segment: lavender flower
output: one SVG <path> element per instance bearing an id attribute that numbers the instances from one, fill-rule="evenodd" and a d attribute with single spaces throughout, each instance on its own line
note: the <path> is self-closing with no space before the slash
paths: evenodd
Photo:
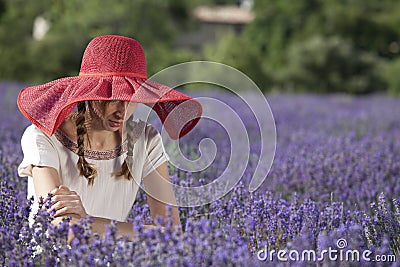
<path id="1" fill-rule="evenodd" d="M 379 95 L 360 97 L 333 95 L 328 96 L 279 94 L 267 96 L 276 120 L 278 136 L 277 153 L 270 173 L 266 181 L 258 191 L 251 193 L 247 191 L 248 183 L 254 171 L 261 147 L 260 133 L 249 108 L 243 108 L 241 102 L 232 96 L 221 93 L 200 93 L 222 100 L 236 110 L 249 132 L 251 156 L 241 182 L 230 192 L 219 200 L 200 207 L 180 208 L 180 217 L 184 232 L 180 234 L 173 229 L 171 218 L 155 220 L 156 228 L 145 230 L 143 225 L 151 222 L 149 209 L 144 192 L 140 190 L 128 218 L 136 235 L 133 241 L 117 237 L 115 224 L 109 224 L 106 237 L 91 234 L 91 219 L 82 220 L 79 224 L 73 225 L 66 219 L 58 226 L 52 224 L 52 214 L 40 209 L 31 227 L 28 221 L 32 200 L 26 200 L 26 180 L 17 176 L 17 167 L 22 158 L 19 139 L 28 122 L 17 110 L 15 104 L 17 91 L 15 85 L 0 84 L 1 119 L 0 154 L 0 266 L 244 266 L 280 266 L 280 261 L 264 262 L 257 259 L 257 252 L 261 249 L 313 249 L 320 251 L 334 245 L 341 238 L 348 240 L 347 249 L 371 250 L 375 254 L 395 254 L 400 257 L 400 140 L 400 127 L 398 121 L 400 110 L 397 99 Z M 229 161 L 230 145 L 222 129 L 217 129 L 214 124 L 202 121 L 198 127 L 181 141 L 181 149 L 190 158 L 201 156 L 196 145 L 205 137 L 215 138 L 219 155 L 212 166 L 198 173 L 190 173 L 171 166 L 170 173 L 172 183 L 189 186 L 198 186 L 211 182 L 223 172 Z M 75 238 L 71 244 L 67 243 L 68 231 L 73 231 Z M 297 266 L 309 266 L 310 262 L 296 262 Z M 335 266 L 332 262 L 324 261 L 325 266 Z"/>

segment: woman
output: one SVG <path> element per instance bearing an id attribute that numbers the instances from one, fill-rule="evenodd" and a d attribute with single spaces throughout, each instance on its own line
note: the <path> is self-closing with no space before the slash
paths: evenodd
<path id="1" fill-rule="evenodd" d="M 126 37 L 109 35 L 96 37 L 88 45 L 83 56 L 79 76 L 61 78 L 43 85 L 28 87 L 22 90 L 18 97 L 18 106 L 21 111 L 32 123 L 25 131 L 21 141 L 24 157 L 18 169 L 19 176 L 28 176 L 28 196 L 34 195 L 37 210 L 37 199 L 47 196 L 49 192 L 53 194 L 51 209 L 55 210 L 55 224 L 59 223 L 66 216 L 72 216 L 72 224 L 87 216 L 94 218 L 92 226 L 93 231 L 103 235 L 105 231 L 104 225 L 113 220 L 120 221 L 117 225 L 118 234 L 133 237 L 132 224 L 125 222 L 135 200 L 140 183 L 143 182 L 152 218 L 159 216 L 166 216 L 166 205 L 177 203 L 169 181 L 166 157 L 163 148 L 160 135 L 152 126 L 142 121 L 133 121 L 132 117 L 138 103 L 143 103 L 151 107 L 157 113 L 170 137 L 174 139 L 182 137 L 195 126 L 201 115 L 201 106 L 197 101 L 164 85 L 147 80 L 145 59 L 142 47 L 136 40 Z M 173 205 L 172 212 L 175 226 L 180 227 L 178 208 Z"/>

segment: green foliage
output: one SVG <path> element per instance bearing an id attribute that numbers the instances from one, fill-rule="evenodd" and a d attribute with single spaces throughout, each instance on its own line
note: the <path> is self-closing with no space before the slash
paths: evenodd
<path id="1" fill-rule="evenodd" d="M 262 90 L 267 90 L 269 89 L 264 87 L 271 85 L 270 77 L 263 72 L 262 67 L 262 60 L 256 50 L 251 41 L 243 37 L 239 37 L 230 31 L 228 33 L 220 37 L 219 42 L 207 45 L 204 50 L 204 56 L 206 60 L 214 61 L 228 65 L 237 69 L 243 72 L 251 78 L 259 87 L 263 86 Z"/>
<path id="2" fill-rule="evenodd" d="M 400 5 L 398 1 L 392 0 L 372 1 L 374 0 L 342 0 L 341 2 L 331 1 L 325 1 L 322 11 L 324 22 L 321 27 L 321 32 L 325 34 L 332 35 L 340 34 L 344 38 L 352 41 L 355 47 L 367 51 L 374 51 L 385 57 L 393 57 L 397 52 L 390 50 L 390 43 L 398 41 L 399 29 L 399 25 Z"/>
<path id="3" fill-rule="evenodd" d="M 27 62 L 28 55 L 27 57 L 25 53 L 31 38 L 32 26 L 35 15 L 33 14 L 40 12 L 40 5 L 33 6 L 29 8 L 25 3 L 25 1 L 19 0 L 12 1 L 10 0 L 3 1 L 5 7 L 5 11 L 0 18 L 0 77 L 4 78 L 22 80 L 21 78 L 27 73 L 31 73 L 32 67 Z"/>
<path id="4" fill-rule="evenodd" d="M 249 24 L 239 36 L 231 32 L 220 34 L 218 42 L 204 46 L 202 59 L 224 63 L 243 71 L 265 91 L 275 89 L 301 91 L 365 93 L 384 90 L 387 85 L 390 92 L 398 92 L 400 81 L 396 81 L 400 51 L 400 2 L 395 0 L 340 0 L 336 1 L 316 0 L 254 0 L 253 10 L 256 14 L 255 20 Z M 40 0 L 34 1 L 12 0 L 0 0 L 0 79 L 6 79 L 33 82 L 42 82 L 61 77 L 77 74 L 83 51 L 89 40 L 96 36 L 106 34 L 119 34 L 136 38 L 143 44 L 147 59 L 149 76 L 170 65 L 201 58 L 194 52 L 175 49 L 176 41 L 184 32 L 196 30 L 191 12 L 198 5 L 236 4 L 234 0 L 119 0 L 111 1 L 89 0 Z M 42 40 L 35 40 L 32 36 L 33 21 L 40 16 L 50 23 L 50 29 Z"/>
<path id="5" fill-rule="evenodd" d="M 307 37 L 306 32 L 310 31 L 314 32 L 316 29 L 309 30 L 309 28 L 314 28 L 315 21 L 320 21 L 319 15 L 322 3 L 320 0 L 302 0 L 298 1 L 284 0 L 279 1 L 269 0 L 254 0 L 254 10 L 256 14 L 255 20 L 249 25 L 244 33 L 247 39 L 252 40 L 252 45 L 256 47 L 261 57 L 265 59 L 263 69 L 269 69 L 272 65 L 273 68 L 282 67 L 285 55 L 285 51 L 290 43 L 296 41 L 303 40 Z"/>
<path id="6" fill-rule="evenodd" d="M 390 60 L 385 63 L 384 67 L 381 68 L 381 74 L 384 80 L 387 81 L 388 85 L 388 93 L 396 95 L 400 95 L 400 59 L 399 57 L 394 59 Z"/>
<path id="7" fill-rule="evenodd" d="M 259 86 L 265 89 L 274 88 L 285 90 L 324 92 L 366 93 L 384 90 L 389 78 L 383 75 L 378 75 L 377 71 L 381 66 L 381 62 L 399 56 L 400 48 L 400 2 L 393 0 L 376 1 L 372 0 L 342 0 L 338 1 L 308 0 L 293 1 L 289 0 L 255 0 L 253 9 L 256 14 L 255 20 L 247 26 L 241 37 L 244 43 L 251 44 L 251 57 L 259 59 L 254 63 L 259 65 L 258 81 L 266 77 L 273 82 L 273 87 L 266 84 Z M 248 52 L 243 51 L 241 62 L 252 61 Z M 235 47 L 227 47 L 224 55 L 234 53 Z M 254 73 L 250 69 L 245 69 L 245 73 Z M 243 50 L 247 50 L 250 46 L 242 46 Z M 233 62 L 234 67 L 242 64 Z M 221 40 L 221 47 L 225 40 Z"/>
<path id="8" fill-rule="evenodd" d="M 353 46 L 351 42 L 345 40 L 339 37 L 326 37 L 316 36 L 303 42 L 294 43 L 288 48 L 287 61 L 287 68 L 282 70 L 278 78 L 278 83 L 287 90 L 294 91 L 335 92 L 341 92 L 357 94 L 369 93 L 374 91 L 378 91 L 384 89 L 384 84 L 378 73 L 379 59 L 371 53 L 361 51 Z"/>
<path id="9" fill-rule="evenodd" d="M 254 10 L 257 16 L 255 20 L 250 24 L 245 33 L 249 39 L 253 40 L 260 53 L 268 56 L 268 64 L 279 65 L 283 64 L 286 49 L 293 42 L 303 41 L 316 35 L 331 36 L 340 36 L 352 42 L 356 48 L 366 51 L 372 51 L 386 57 L 391 57 L 399 51 L 390 51 L 390 43 L 398 41 L 400 30 L 400 2 L 393 0 L 376 1 L 372 0 L 348 0 L 334 1 L 312 0 L 301 0 L 297 1 L 285 0 L 276 1 L 272 0 L 254 0 Z"/>
<path id="10" fill-rule="evenodd" d="M 5 0 L 0 0 L 0 19 L 1 17 L 5 11 Z"/>
<path id="11" fill-rule="evenodd" d="M 182 52 L 177 55 L 173 53 L 172 46 L 178 33 L 184 29 L 188 11 L 186 6 L 182 0 L 120 0 L 116 1 L 80 0 L 46 0 L 34 1 L 6 0 L 6 11 L 1 19 L 0 30 L 0 78 L 34 82 L 41 82 L 69 75 L 76 75 L 79 70 L 80 62 L 83 51 L 89 41 L 95 36 L 109 34 L 118 34 L 132 37 L 139 40 L 144 47 L 148 63 L 148 71 L 149 75 L 173 62 L 190 58 L 190 54 Z M 51 24 L 50 29 L 43 39 L 35 40 L 32 36 L 33 21 L 39 16 L 44 18 Z M 179 18 L 175 18 L 176 14 L 183 15 Z"/>

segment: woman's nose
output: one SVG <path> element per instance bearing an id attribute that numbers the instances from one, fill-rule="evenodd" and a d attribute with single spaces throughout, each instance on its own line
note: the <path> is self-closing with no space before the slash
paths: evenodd
<path id="1" fill-rule="evenodd" d="M 118 117 L 122 118 L 125 114 L 126 109 L 127 105 L 127 103 L 122 101 L 120 103 L 119 101 L 117 107 L 116 112 L 118 115 Z"/>

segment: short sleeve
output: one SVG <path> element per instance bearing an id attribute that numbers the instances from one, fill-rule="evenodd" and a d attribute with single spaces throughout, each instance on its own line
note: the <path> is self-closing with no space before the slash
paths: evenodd
<path id="1" fill-rule="evenodd" d="M 57 151 L 52 141 L 49 136 L 48 136 L 35 126 L 31 125 L 32 126 L 27 127 L 21 139 L 21 145 L 23 153 L 23 160 L 18 167 L 18 174 L 22 177 L 28 176 L 32 176 L 31 169 L 32 166 L 46 166 L 54 168 L 58 171 L 60 163 Z"/>
<path id="2" fill-rule="evenodd" d="M 161 136 L 155 128 L 151 125 L 147 125 L 145 132 L 146 147 L 144 164 L 143 168 L 142 177 L 145 177 L 153 171 L 163 163 L 168 161 L 165 152 L 163 145 Z"/>

